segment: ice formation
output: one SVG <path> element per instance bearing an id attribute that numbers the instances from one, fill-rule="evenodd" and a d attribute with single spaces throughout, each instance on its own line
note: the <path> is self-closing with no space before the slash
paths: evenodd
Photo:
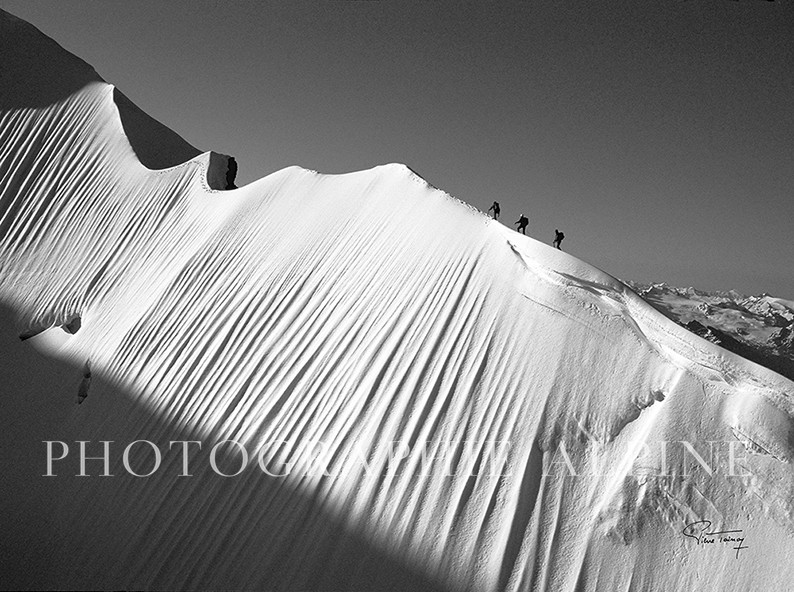
<path id="1" fill-rule="evenodd" d="M 430 185 L 402 164 L 390 164 L 351 174 L 328 175 L 291 167 L 229 192 L 212 188 L 208 178 L 226 179 L 225 158 L 199 153 L 146 116 L 120 113 L 118 93 L 81 62 L 21 21 L 1 12 L 3 82 L 0 97 L 0 297 L 29 341 L 3 342 L 4 355 L 16 348 L 14 390 L 3 394 L 23 406 L 49 384 L 46 408 L 62 410 L 45 434 L 37 432 L 35 478 L 27 481 L 47 519 L 14 553 L 34 571 L 15 579 L 35 586 L 167 589 L 783 590 L 794 581 L 794 420 L 794 382 L 697 337 L 656 311 L 621 282 L 574 257 L 514 232 Z M 244 446 L 251 458 L 237 477 L 241 457 L 234 445 L 210 460 L 209 450 L 224 439 Z M 136 440 L 155 443 L 163 462 L 152 475 L 138 478 L 153 466 L 154 450 L 140 442 L 129 459 L 122 452 Z M 78 464 L 80 446 L 93 458 L 108 450 L 108 473 L 101 459 Z M 45 478 L 45 443 L 55 459 L 70 449 Z M 31 366 L 52 369 L 54 379 L 36 378 Z"/>

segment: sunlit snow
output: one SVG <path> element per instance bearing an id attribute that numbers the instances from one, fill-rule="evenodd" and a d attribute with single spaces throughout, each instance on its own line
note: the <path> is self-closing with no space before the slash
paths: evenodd
<path id="1" fill-rule="evenodd" d="M 226 161 L 207 153 L 156 171 L 142 166 L 122 124 L 113 87 L 98 79 L 81 80 L 47 105 L 25 104 L 26 95 L 0 86 L 0 300 L 20 318 L 17 334 L 38 335 L 16 345 L 32 357 L 31 343 L 72 367 L 74 379 L 51 397 L 66 397 L 72 405 L 55 440 L 67 442 L 71 456 L 52 464 L 55 477 L 40 477 L 58 494 L 48 531 L 37 534 L 50 545 L 43 582 L 66 588 L 240 589 L 699 590 L 783 590 L 794 581 L 794 470 L 794 382 L 688 332 L 649 305 L 621 282 L 570 255 L 521 235 L 426 183 L 403 164 L 389 164 L 350 174 L 326 175 L 292 166 L 230 192 L 212 189 L 208 180 Z M 169 441 L 201 440 L 205 453 L 219 440 L 238 441 L 251 455 L 249 466 L 238 477 L 221 477 L 198 455 L 189 478 L 181 476 L 183 456 Z M 163 465 L 151 477 L 135 478 L 123 467 L 123 448 L 135 440 L 153 441 L 163 454 Z M 89 461 L 88 477 L 76 478 L 78 441 L 88 441 L 94 457 L 110 439 L 111 478 L 102 478 L 102 461 Z M 27 43 L 31 56 L 46 39 L 0 12 L 6 43 Z M 284 469 L 311 442 L 323 449 L 323 472 L 301 464 Z M 704 543 L 707 532 L 740 531 L 743 542 Z M 148 120 L 138 117 L 135 142 L 147 139 Z M 282 471 L 263 472 L 256 455 L 261 449 L 265 460 Z M 705 468 L 684 442 L 705 459 L 712 446 L 718 451 Z M 81 327 L 72 335 L 60 327 L 78 317 Z M 234 473 L 240 458 L 232 454 L 222 466 Z M 44 474 L 44 444 L 36 471 Z"/>

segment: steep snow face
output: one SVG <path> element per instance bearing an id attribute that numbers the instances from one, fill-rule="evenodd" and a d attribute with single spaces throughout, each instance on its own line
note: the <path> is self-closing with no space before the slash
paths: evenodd
<path id="1" fill-rule="evenodd" d="M 571 256 L 515 233 L 426 183 L 402 164 L 342 175 L 323 175 L 294 166 L 232 191 L 216 191 L 207 184 L 209 153 L 163 171 L 144 168 L 128 143 L 110 85 L 93 80 L 49 105 L 12 105 L 0 118 L 0 300 L 19 315 L 30 341 L 75 366 L 75 405 L 53 438 L 70 445 L 70 456 L 52 463 L 52 477 L 40 478 L 60 499 L 44 538 L 53 540 L 37 577 L 52 585 L 107 588 L 672 590 L 677 589 L 782 589 L 793 580 L 794 383 L 697 337 L 660 314 L 619 281 Z M 81 478 L 77 440 L 89 441 L 89 456 L 99 456 L 108 440 L 108 478 L 100 461 L 92 460 Z M 147 444 L 139 444 L 131 466 L 122 453 L 129 443 L 146 440 L 162 453 L 162 464 L 146 478 L 154 459 Z M 202 442 L 187 471 L 179 440 Z M 228 455 L 209 456 L 209 448 L 226 439 Z M 240 469 L 240 446 L 251 455 L 236 477 L 220 477 Z"/>

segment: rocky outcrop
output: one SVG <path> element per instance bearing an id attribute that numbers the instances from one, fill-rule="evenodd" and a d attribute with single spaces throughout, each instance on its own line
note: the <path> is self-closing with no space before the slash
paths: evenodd
<path id="1" fill-rule="evenodd" d="M 229 190 L 237 188 L 235 184 L 237 169 L 237 164 L 234 157 L 214 152 L 210 152 L 206 176 L 209 187 L 215 190 Z"/>

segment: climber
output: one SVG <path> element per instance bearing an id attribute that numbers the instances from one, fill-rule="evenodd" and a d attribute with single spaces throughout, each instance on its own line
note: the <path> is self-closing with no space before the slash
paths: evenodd
<path id="1" fill-rule="evenodd" d="M 498 202 L 494 201 L 492 205 L 489 209 L 488 212 L 493 211 L 493 219 L 497 220 L 499 218 L 500 210 L 500 206 Z"/>
<path id="2" fill-rule="evenodd" d="M 518 226 L 517 231 L 523 233 L 521 234 L 526 234 L 525 230 L 528 224 L 529 224 L 529 220 L 526 216 L 522 214 L 518 221 L 513 224 L 518 224 Z"/>
<path id="3" fill-rule="evenodd" d="M 557 229 L 555 229 L 555 238 L 553 242 L 553 246 L 554 246 L 561 251 L 560 244 L 564 238 L 564 234 Z"/>

